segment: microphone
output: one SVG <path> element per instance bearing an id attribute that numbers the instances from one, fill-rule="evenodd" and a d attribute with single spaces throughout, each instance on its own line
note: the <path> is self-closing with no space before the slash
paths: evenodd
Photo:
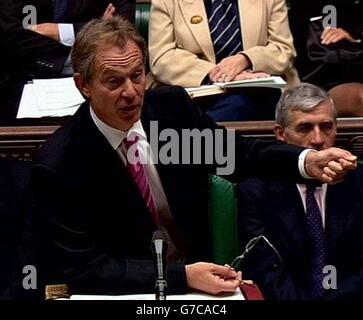
<path id="1" fill-rule="evenodd" d="M 166 256 L 168 245 L 165 235 L 162 231 L 154 231 L 151 243 L 151 248 L 154 255 L 155 278 L 156 300 L 166 300 L 166 294 L 167 284 L 165 272 L 166 266 Z"/>

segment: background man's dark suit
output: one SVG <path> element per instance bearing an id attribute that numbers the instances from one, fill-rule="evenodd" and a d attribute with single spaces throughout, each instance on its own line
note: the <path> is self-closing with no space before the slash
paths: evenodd
<path id="1" fill-rule="evenodd" d="M 65 62 L 70 52 L 71 48 L 63 45 L 52 39 L 29 30 L 23 28 L 22 21 L 27 14 L 23 14 L 23 7 L 27 5 L 32 5 L 36 7 L 37 11 L 37 24 L 48 22 L 53 22 L 53 13 L 52 0 L 17 1 L 7 0 L 0 0 L 0 49 L 2 56 L 0 60 L 0 121 L 3 119 L 10 119 L 15 117 L 23 86 L 26 81 L 36 78 L 51 78 L 60 76 Z M 76 34 L 82 26 L 93 18 L 101 17 L 110 1 L 106 0 L 78 0 L 76 1 L 69 1 L 69 8 L 66 15 L 65 23 L 73 23 Z M 135 13 L 135 0 L 114 0 L 113 3 L 117 12 L 126 17 L 133 22 Z"/>
<path id="2" fill-rule="evenodd" d="M 239 222 L 239 229 L 241 242 L 244 246 L 252 237 L 262 234 L 266 236 L 279 252 L 283 260 L 282 267 L 278 261 L 277 256 L 265 245 L 258 245 L 247 257 L 242 266 L 245 278 L 252 278 L 259 284 L 268 298 L 273 299 L 308 299 L 309 295 L 306 290 L 309 280 L 308 270 L 312 244 L 308 234 L 306 223 L 306 216 L 300 195 L 295 184 L 291 183 L 266 183 L 253 179 L 241 184 L 239 198 L 240 203 Z M 325 231 L 326 230 L 328 264 L 337 267 L 338 285 L 338 290 L 330 290 L 326 298 L 344 298 L 363 297 L 363 209 L 363 171 L 360 167 L 356 172 L 350 172 L 344 181 L 334 186 L 328 186 L 326 198 Z"/>
<path id="3" fill-rule="evenodd" d="M 92 121 L 88 105 L 84 104 L 70 121 L 47 141 L 32 172 L 32 208 L 26 235 L 26 252 L 41 252 L 42 260 L 37 262 L 37 255 L 23 256 L 23 263 L 37 265 L 40 294 L 44 294 L 42 284 L 51 282 L 70 283 L 75 292 L 113 294 L 148 291 L 152 292 L 154 288 L 153 265 L 145 260 L 151 260 L 150 244 L 152 233 L 156 227 L 144 202 L 121 160 Z M 213 171 L 213 166 L 197 165 L 166 165 L 158 164 L 157 169 L 175 222 L 185 241 L 188 262 L 211 260 L 211 242 L 208 223 L 208 174 Z M 234 178 L 242 179 L 251 175 L 270 178 L 298 179 L 297 160 L 301 148 L 293 148 L 282 143 L 273 144 L 242 138 L 237 142 L 236 155 L 237 160 Z M 172 127 L 180 134 L 182 129 L 202 128 L 215 128 L 215 124 L 192 106 L 186 92 L 180 88 L 166 87 L 147 93 L 142 120 L 145 132 L 149 135 L 149 120 L 158 120 L 159 130 Z M 169 264 L 169 292 L 186 292 L 185 267 L 179 263 Z M 51 270 L 59 270 L 57 274 L 45 274 Z M 35 234 L 42 235 L 40 239 L 35 238 Z"/>

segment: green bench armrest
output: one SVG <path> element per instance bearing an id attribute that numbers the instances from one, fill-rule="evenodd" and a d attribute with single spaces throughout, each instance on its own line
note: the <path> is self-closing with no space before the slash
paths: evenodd
<path id="1" fill-rule="evenodd" d="M 239 249 L 237 231 L 237 202 L 235 194 L 235 185 L 220 177 L 211 175 L 210 180 L 210 217 L 212 236 L 213 246 L 214 262 L 221 264 L 230 263 L 239 253 Z"/>

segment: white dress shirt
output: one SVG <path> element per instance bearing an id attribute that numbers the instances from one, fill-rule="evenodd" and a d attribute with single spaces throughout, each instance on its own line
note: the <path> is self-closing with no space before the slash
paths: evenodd
<path id="1" fill-rule="evenodd" d="M 91 116 L 96 126 L 105 137 L 112 147 L 117 153 L 122 162 L 126 165 L 126 155 L 122 142 L 126 137 L 129 140 L 135 140 L 131 138 L 136 135 L 139 136 L 138 147 L 139 154 L 141 159 L 146 159 L 144 158 L 151 154 L 151 149 L 147 139 L 147 137 L 140 120 L 136 122 L 129 131 L 122 131 L 109 126 L 97 117 L 91 106 L 90 108 Z M 152 194 L 154 198 L 157 211 L 160 215 L 163 211 L 170 215 L 170 210 L 168 204 L 160 179 L 159 175 L 154 164 L 149 161 L 148 160 L 145 165 L 146 172 L 149 181 Z"/>
<path id="2" fill-rule="evenodd" d="M 69 47 L 73 46 L 73 45 L 75 41 L 75 36 L 73 24 L 58 23 L 58 27 L 60 43 L 64 45 Z M 63 69 L 61 73 L 61 76 L 72 76 L 74 73 L 74 71 L 71 60 L 71 55 L 69 55 L 66 60 L 64 64 Z"/>

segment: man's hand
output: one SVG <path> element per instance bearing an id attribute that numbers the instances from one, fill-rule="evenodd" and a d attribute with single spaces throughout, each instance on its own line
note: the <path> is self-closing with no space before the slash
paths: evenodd
<path id="1" fill-rule="evenodd" d="M 216 82 L 225 82 L 230 81 L 236 77 L 236 75 L 240 73 L 248 67 L 249 62 L 245 55 L 239 54 L 224 58 L 209 72 L 209 77 L 211 81 Z"/>
<path id="2" fill-rule="evenodd" d="M 108 20 L 112 19 L 115 16 L 116 12 L 116 8 L 112 5 L 114 4 L 110 3 L 109 4 L 106 9 L 101 18 L 103 20 Z"/>
<path id="3" fill-rule="evenodd" d="M 263 72 L 254 72 L 245 70 L 237 75 L 233 80 L 249 80 L 253 79 L 270 77 L 271 75 L 267 73 Z"/>
<path id="4" fill-rule="evenodd" d="M 357 157 L 352 155 L 351 153 L 345 150 L 337 148 L 329 148 L 318 152 L 313 151 L 309 152 L 306 156 L 305 161 L 305 166 L 306 172 L 309 176 L 314 177 L 318 179 L 323 182 L 326 182 L 330 184 L 334 184 L 342 181 L 348 170 L 353 170 L 357 168 Z"/>
<path id="5" fill-rule="evenodd" d="M 40 24 L 29 26 L 29 29 L 37 33 L 52 39 L 58 42 L 60 41 L 59 34 L 58 24 L 56 23 L 42 23 Z"/>
<path id="6" fill-rule="evenodd" d="M 325 28 L 321 36 L 321 44 L 326 45 L 333 44 L 343 40 L 346 40 L 353 43 L 360 41 L 353 39 L 353 38 L 348 32 L 341 28 L 334 28 L 328 27 L 326 28 Z"/>
<path id="7" fill-rule="evenodd" d="M 228 266 L 224 266 L 218 265 L 211 263 L 200 262 L 190 265 L 186 265 L 186 274 L 188 287 L 205 292 L 212 294 L 218 294 L 224 292 L 233 292 L 237 289 L 240 284 L 242 280 L 241 272 L 237 272 L 232 268 Z"/>

